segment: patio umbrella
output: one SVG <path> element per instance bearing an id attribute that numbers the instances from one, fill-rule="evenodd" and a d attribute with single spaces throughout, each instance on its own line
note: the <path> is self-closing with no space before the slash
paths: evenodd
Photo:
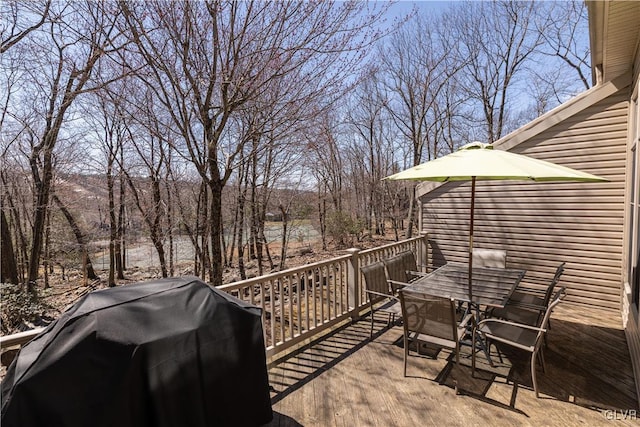
<path id="1" fill-rule="evenodd" d="M 416 166 L 384 178 L 388 180 L 411 180 L 440 182 L 459 181 L 471 181 L 472 186 L 471 195 L 469 244 L 469 271 L 468 275 L 469 297 L 472 293 L 472 265 L 475 188 L 477 180 L 521 180 L 541 182 L 548 181 L 567 181 L 590 182 L 608 181 L 603 178 L 553 163 L 502 150 L 494 150 L 492 145 L 473 141 L 450 154 Z"/>

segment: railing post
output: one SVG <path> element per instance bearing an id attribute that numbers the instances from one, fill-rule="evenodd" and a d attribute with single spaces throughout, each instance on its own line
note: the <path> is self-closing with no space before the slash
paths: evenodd
<path id="1" fill-rule="evenodd" d="M 360 303 L 360 273 L 359 269 L 360 259 L 359 255 L 360 249 L 356 248 L 352 248 L 347 250 L 351 257 L 349 258 L 347 275 L 348 295 L 348 302 L 350 309 L 350 315 L 353 322 L 359 319 Z"/>
<path id="2" fill-rule="evenodd" d="M 419 242 L 421 262 L 418 264 L 424 264 L 425 272 L 429 272 L 429 255 L 428 234 L 426 233 L 421 233 L 421 238 Z"/>

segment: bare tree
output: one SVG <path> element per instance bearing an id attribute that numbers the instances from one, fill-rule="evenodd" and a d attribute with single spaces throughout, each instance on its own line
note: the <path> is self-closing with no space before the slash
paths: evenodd
<path id="1" fill-rule="evenodd" d="M 442 117 L 438 116 L 436 106 L 442 91 L 451 76 L 460 69 L 460 62 L 447 51 L 441 42 L 438 31 L 439 21 L 423 14 L 418 14 L 413 17 L 383 45 L 378 54 L 383 66 L 385 84 L 388 92 L 388 100 L 386 106 L 403 138 L 412 148 L 408 166 L 414 166 L 421 163 L 426 149 L 426 161 L 435 158 L 439 139 L 437 134 Z M 414 192 L 410 191 L 410 197 L 405 236 L 411 237 L 414 227 Z"/>
<path id="2" fill-rule="evenodd" d="M 344 166 L 338 139 L 337 134 L 339 126 L 337 120 L 330 112 L 326 112 L 318 117 L 318 121 L 314 128 L 309 129 L 307 136 L 307 144 L 306 148 L 309 153 L 310 167 L 321 187 L 326 189 L 334 211 L 342 212 L 343 203 L 343 174 Z"/>
<path id="3" fill-rule="evenodd" d="M 164 245 L 168 229 L 167 218 L 167 204 L 163 193 L 164 180 L 168 166 L 168 154 L 170 150 L 165 130 L 159 122 L 154 119 L 153 110 L 153 101 L 147 100 L 144 105 L 149 109 L 138 119 L 128 121 L 125 127 L 128 143 L 135 155 L 138 167 L 128 170 L 121 166 L 136 206 L 144 221 L 149 232 L 149 236 L 159 258 L 162 277 L 168 277 L 166 253 Z M 146 178 L 140 179 L 140 174 Z"/>
<path id="4" fill-rule="evenodd" d="M 124 231 L 122 225 L 123 203 L 121 198 L 118 206 L 116 194 L 118 180 L 123 183 L 124 177 L 120 169 L 123 167 L 121 158 L 124 154 L 125 126 L 123 113 L 124 103 L 122 96 L 113 96 L 113 89 L 110 96 L 104 91 L 97 92 L 94 103 L 88 106 L 86 110 L 87 120 L 95 129 L 96 139 L 101 142 L 99 149 L 104 155 L 105 165 L 103 165 L 106 179 L 106 186 L 108 202 L 109 236 L 109 270 L 107 282 L 110 287 L 116 286 L 116 279 L 124 280 L 124 265 L 122 253 L 124 249 L 122 242 Z M 120 193 L 123 198 L 122 192 L 122 185 L 120 185 Z"/>
<path id="5" fill-rule="evenodd" d="M 10 32 L 9 37 L 4 39 L 5 47 L 10 46 L 3 55 L 19 56 L 24 72 L 21 77 L 19 101 L 21 105 L 12 110 L 13 120 L 24 124 L 23 130 L 31 141 L 28 157 L 35 190 L 35 196 L 27 281 L 29 289 L 33 289 L 38 273 L 44 233 L 52 186 L 54 149 L 72 106 L 81 94 L 93 89 L 91 82 L 92 73 L 99 60 L 114 49 L 109 16 L 102 11 L 103 4 L 91 2 L 51 3 L 48 13 L 57 18 L 37 25 L 15 23 L 11 28 L 24 29 Z M 34 17 L 28 10 L 25 19 L 30 22 Z M 45 107 L 34 114 L 33 109 L 40 106 Z M 19 20 L 25 16 L 14 15 Z M 31 111 L 25 110 L 28 104 Z"/>
<path id="6" fill-rule="evenodd" d="M 535 4 L 531 2 L 496 1 L 476 3 L 472 2 L 457 3 L 445 16 L 444 29 L 450 31 L 442 39 L 456 42 L 450 47 L 466 65 L 458 76 L 462 85 L 468 92 L 469 97 L 475 101 L 482 113 L 477 119 L 484 131 L 486 141 L 491 143 L 502 136 L 509 118 L 509 114 L 515 102 L 512 96 L 525 73 L 528 62 L 536 53 L 543 40 L 535 25 Z"/>
<path id="7" fill-rule="evenodd" d="M 359 13 L 368 6 L 363 3 L 238 2 L 234 1 L 172 2 L 155 1 L 142 4 L 121 3 L 131 37 L 137 43 L 139 54 L 152 70 L 146 80 L 172 115 L 172 120 L 184 140 L 185 156 L 192 162 L 208 189 L 208 223 L 211 252 L 209 279 L 214 286 L 222 283 L 221 218 L 221 192 L 228 181 L 246 140 L 230 134 L 228 127 L 229 120 L 250 101 L 260 97 L 261 92 L 286 75 L 293 76 L 285 83 L 296 86 L 310 75 L 323 76 L 324 84 L 312 88 L 318 92 L 339 80 L 357 63 L 355 54 L 346 59 L 344 52 L 353 52 L 370 38 L 363 31 L 372 20 L 378 19 L 379 14 L 365 16 Z"/>
<path id="8" fill-rule="evenodd" d="M 25 282 L 28 253 L 28 237 L 27 230 L 31 227 L 29 212 L 31 202 L 30 195 L 30 184 L 28 180 L 29 172 L 21 167 L 20 163 L 10 160 L 9 151 L 2 152 L 2 168 L 0 168 L 0 180 L 3 192 L 0 197 L 2 213 L 6 226 L 2 231 L 1 237 L 3 265 L 3 277 L 14 277 L 12 270 L 15 265 L 17 284 Z M 9 253 L 13 253 L 14 260 L 5 260 Z"/>
<path id="9" fill-rule="evenodd" d="M 393 152 L 385 142 L 387 135 L 391 128 L 387 109 L 388 103 L 377 72 L 373 67 L 365 76 L 360 79 L 352 97 L 352 101 L 348 109 L 349 123 L 355 132 L 353 146 L 349 153 L 351 178 L 352 186 L 355 190 L 355 195 L 361 201 L 355 205 L 360 207 L 361 213 L 370 232 L 383 236 L 385 227 L 383 184 L 381 180 L 389 170 L 388 163 L 393 156 Z"/>
<path id="10" fill-rule="evenodd" d="M 0 242 L 2 243 L 2 247 L 0 263 L 0 282 L 18 284 L 18 272 L 16 258 L 14 252 L 12 239 L 9 228 L 9 224 L 5 215 L 5 211 L 3 208 L 0 212 Z"/>
<path id="11" fill-rule="evenodd" d="M 0 26 L 0 54 L 4 53 L 9 49 L 17 44 L 31 33 L 37 30 L 47 22 L 51 5 L 51 0 L 26 2 L 15 0 L 5 0 L 0 5 L 0 13 L 3 17 Z"/>
<path id="12" fill-rule="evenodd" d="M 73 214 L 69 209 L 62 201 L 54 191 L 52 194 L 52 198 L 58 208 L 62 213 L 67 221 L 76 239 L 77 245 L 82 258 L 83 271 L 87 278 L 93 280 L 99 279 L 98 275 L 95 273 L 88 248 L 88 243 L 85 232 L 83 230 Z"/>
<path id="13" fill-rule="evenodd" d="M 538 29 L 545 43 L 539 49 L 545 56 L 558 59 L 567 67 L 562 67 L 563 73 L 557 76 L 556 82 L 561 82 L 565 86 L 568 80 L 575 81 L 577 76 L 583 90 L 591 86 L 588 79 L 590 71 L 590 54 L 587 43 L 580 38 L 588 34 L 588 20 L 585 2 L 571 1 L 565 2 L 555 2 L 544 5 L 548 7 L 540 7 Z M 556 98 L 561 98 L 566 89 L 561 86 L 554 89 Z M 565 73 L 569 69 L 576 74 Z M 568 74 L 572 76 L 567 80 Z"/>

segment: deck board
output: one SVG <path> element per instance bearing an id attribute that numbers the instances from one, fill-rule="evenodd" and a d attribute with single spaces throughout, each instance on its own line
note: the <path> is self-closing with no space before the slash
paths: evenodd
<path id="1" fill-rule="evenodd" d="M 476 378 L 472 377 L 467 351 L 459 365 L 449 362 L 451 351 L 443 349 L 436 358 L 411 356 L 409 360 L 408 377 L 403 377 L 402 327 L 387 327 L 385 317 L 376 317 L 376 330 L 373 341 L 369 340 L 369 317 L 337 330 L 317 343 L 311 344 L 276 364 L 269 370 L 275 419 L 268 426 L 397 426 L 430 425 L 465 426 L 612 425 L 605 415 L 615 414 L 618 425 L 640 425 L 640 420 L 622 419 L 630 408 L 640 415 L 633 380 L 631 363 L 619 315 L 611 311 L 581 307 L 565 303 L 554 312 L 545 353 L 547 372 L 537 371 L 541 396 L 538 400 L 532 391 L 527 355 L 508 352 L 504 365 L 493 368 L 496 373 L 477 371 Z M 511 407 L 510 402 L 515 393 L 515 405 Z M 454 389 L 457 382 L 459 393 Z"/>

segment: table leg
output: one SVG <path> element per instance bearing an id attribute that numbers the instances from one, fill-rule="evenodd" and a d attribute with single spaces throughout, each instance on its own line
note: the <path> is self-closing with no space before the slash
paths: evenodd
<path id="1" fill-rule="evenodd" d="M 486 345 L 485 341 L 478 337 L 477 337 L 472 328 L 471 334 L 472 336 L 472 344 L 471 342 L 472 351 L 476 351 L 476 347 L 483 351 L 491 367 L 494 367 L 490 354 L 490 347 Z M 474 312 L 475 319 L 480 320 L 480 312 L 481 312 L 479 304 L 469 302 L 465 310 L 465 315 L 470 312 Z"/>

